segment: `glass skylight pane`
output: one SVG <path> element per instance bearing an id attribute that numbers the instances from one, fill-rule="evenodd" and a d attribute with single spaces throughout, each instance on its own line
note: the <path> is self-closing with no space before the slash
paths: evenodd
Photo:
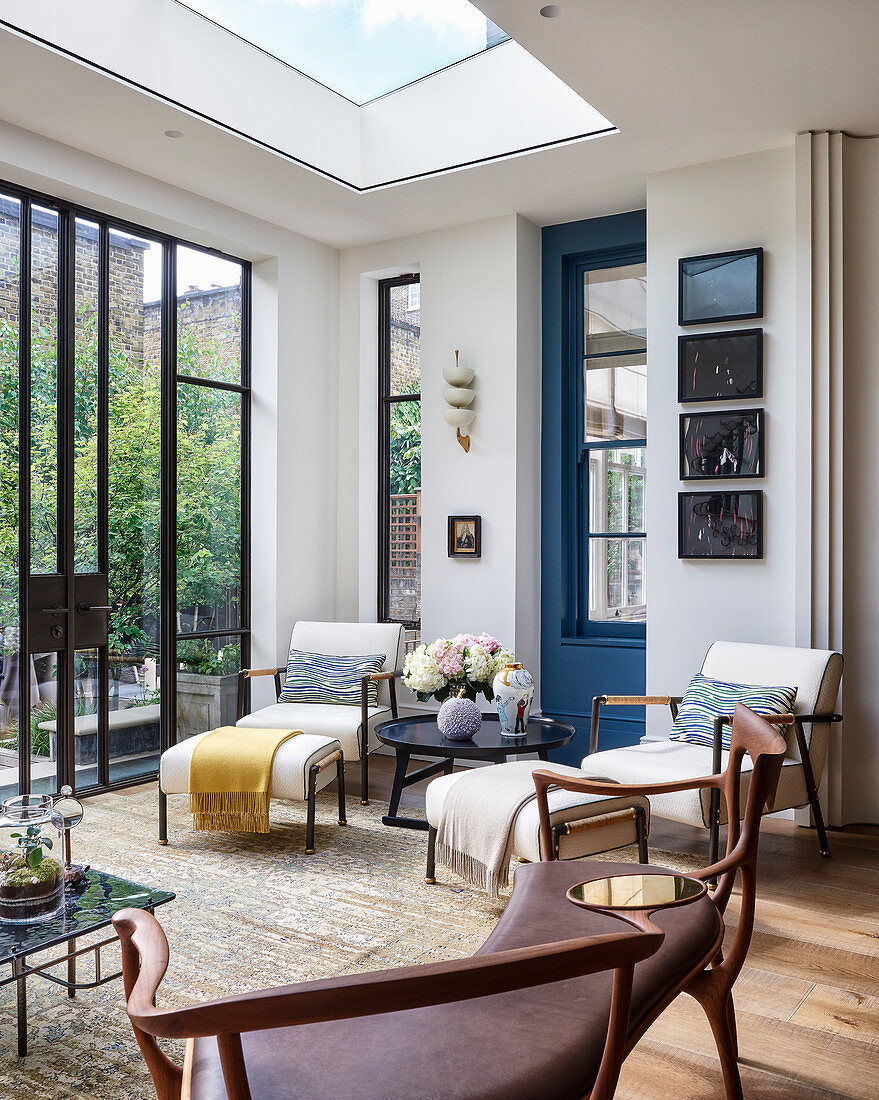
<path id="1" fill-rule="evenodd" d="M 466 0 L 241 0 L 188 0 L 183 4 L 358 104 L 364 103 L 485 50 L 509 38 Z"/>

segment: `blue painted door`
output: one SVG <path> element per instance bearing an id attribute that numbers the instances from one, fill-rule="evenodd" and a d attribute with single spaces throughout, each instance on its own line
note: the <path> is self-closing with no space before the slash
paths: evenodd
<path id="1" fill-rule="evenodd" d="M 603 365 L 646 363 L 646 328 L 642 338 L 626 327 L 626 288 L 610 287 L 610 305 L 602 313 L 601 296 L 613 279 L 639 279 L 646 259 L 646 210 L 543 228 L 543 289 L 541 707 L 544 714 L 559 717 L 577 726 L 577 737 L 557 758 L 577 765 L 587 751 L 592 697 L 603 694 L 644 694 L 646 670 L 644 605 L 607 613 L 607 591 L 614 589 L 616 602 L 634 604 L 644 593 L 643 564 L 644 532 L 595 538 L 596 514 L 609 514 L 605 498 L 596 510 L 597 491 L 606 493 L 609 483 L 621 494 L 625 531 L 634 530 L 631 510 L 642 516 L 646 460 L 646 407 L 642 419 L 619 415 L 619 425 L 609 431 L 590 431 L 587 421 L 602 400 L 588 404 L 585 389 L 618 372 Z M 644 708 L 613 708 L 602 715 L 600 749 L 636 743 L 644 732 Z M 604 585 L 602 612 L 594 613 L 596 586 Z M 619 518 L 600 527 L 600 533 L 619 530 Z M 590 298 L 590 282 L 600 283 L 606 281 Z M 612 582 L 611 571 L 622 569 L 621 577 Z M 625 403 L 611 396 L 610 406 Z"/>

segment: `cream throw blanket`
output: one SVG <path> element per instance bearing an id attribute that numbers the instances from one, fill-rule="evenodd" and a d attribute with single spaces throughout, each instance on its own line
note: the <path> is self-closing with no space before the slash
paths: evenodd
<path id="1" fill-rule="evenodd" d="M 195 745 L 190 761 L 189 779 L 190 807 L 194 829 L 210 831 L 241 831 L 265 833 L 270 832 L 269 813 L 271 779 L 274 758 L 282 743 L 303 731 L 270 729 L 255 729 L 224 726 L 210 732 Z"/>
<path id="2" fill-rule="evenodd" d="M 531 774 L 538 769 L 547 769 L 560 774 L 583 776 L 581 769 L 542 761 L 515 761 L 487 767 L 472 769 L 462 774 L 447 792 L 437 833 L 436 859 L 439 864 L 453 871 L 472 884 L 485 890 L 494 898 L 509 882 L 509 866 L 512 853 L 513 825 L 520 810 L 537 795 Z M 584 795 L 570 795 L 568 800 L 577 803 L 584 801 Z"/>

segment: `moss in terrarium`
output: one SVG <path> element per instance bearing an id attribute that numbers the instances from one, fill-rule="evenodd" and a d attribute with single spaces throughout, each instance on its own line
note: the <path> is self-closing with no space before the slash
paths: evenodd
<path id="1" fill-rule="evenodd" d="M 49 857 L 44 859 L 34 869 L 26 865 L 20 866 L 8 873 L 6 884 L 10 886 L 21 886 L 29 884 L 35 879 L 40 882 L 50 881 L 57 876 L 61 866 L 58 860 Z"/>

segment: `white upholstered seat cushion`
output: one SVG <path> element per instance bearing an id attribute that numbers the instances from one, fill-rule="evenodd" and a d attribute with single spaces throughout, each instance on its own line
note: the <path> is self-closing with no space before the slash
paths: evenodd
<path id="1" fill-rule="evenodd" d="M 674 741 L 654 741 L 592 754 L 582 759 L 581 768 L 585 776 L 608 777 L 622 784 L 661 783 L 712 775 L 712 748 Z M 704 789 L 649 796 L 652 812 L 658 816 L 689 824 L 709 827 L 710 790 Z M 801 806 L 807 801 L 802 765 L 788 757 L 784 762 L 774 806 L 778 810 Z M 741 810 L 743 814 L 753 765 L 747 754 L 742 761 Z M 724 801 L 721 797 L 721 823 L 727 820 Z M 722 752 L 721 770 L 726 767 L 728 752 Z"/>
<path id="2" fill-rule="evenodd" d="M 274 758 L 270 794 L 272 798 L 296 801 L 305 800 L 307 793 L 308 772 L 310 767 L 331 753 L 341 748 L 339 741 L 331 737 L 303 733 L 289 739 L 280 746 Z M 177 794 L 188 793 L 190 760 L 197 743 L 208 734 L 202 733 L 185 740 L 163 752 L 160 762 L 160 787 L 165 794 Z M 316 790 L 336 779 L 336 767 L 327 767 L 316 776 Z"/>
<path id="3" fill-rule="evenodd" d="M 304 733 L 336 738 L 340 741 L 346 760 L 352 761 L 360 758 L 360 747 L 358 733 L 361 721 L 361 707 L 328 704 L 276 703 L 247 715 L 235 724 L 239 727 L 300 730 Z M 391 717 L 389 707 L 376 707 L 368 709 L 370 734 L 369 741 L 370 752 L 378 743 L 373 733 L 374 725 Z"/>
<path id="4" fill-rule="evenodd" d="M 586 818 L 599 816 L 637 805 L 643 806 L 649 822 L 649 804 L 646 798 L 639 796 L 612 798 L 553 789 L 549 793 L 551 824 L 576 821 Z M 610 822 L 600 828 L 562 837 L 560 841 L 559 855 L 562 859 L 577 858 L 635 843 L 637 839 L 634 819 Z M 535 798 L 524 805 L 516 816 L 513 833 L 513 854 L 531 862 L 540 861 L 538 804 Z M 460 772 L 451 775 L 438 777 L 428 785 L 426 793 L 426 815 L 430 826 L 438 827 L 446 797 L 451 787 L 466 773 Z M 552 771 L 552 763 L 535 760 L 532 768 Z M 491 767 L 506 767 L 503 763 Z"/>

